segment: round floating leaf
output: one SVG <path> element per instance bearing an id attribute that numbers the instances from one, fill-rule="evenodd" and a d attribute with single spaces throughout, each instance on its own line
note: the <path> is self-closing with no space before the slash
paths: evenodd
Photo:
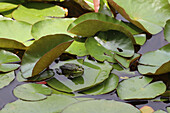
<path id="1" fill-rule="evenodd" d="M 124 100 L 131 99 L 151 99 L 162 94 L 166 91 L 166 86 L 162 81 L 158 81 L 156 82 L 150 83 L 152 80 L 152 78 L 146 77 L 142 76 L 144 77 L 133 77 L 129 79 L 125 80 L 118 85 L 117 91 L 118 95 L 121 99 L 126 99 Z"/>
<path id="2" fill-rule="evenodd" d="M 66 63 L 71 63 L 79 65 L 83 67 L 84 69 L 84 74 L 82 76 L 71 79 L 69 79 L 63 75 L 57 75 L 56 78 L 52 79 L 48 81 L 47 80 L 48 85 L 49 85 L 55 89 L 60 90 L 58 91 L 71 92 L 78 91 L 92 87 L 102 82 L 109 77 L 110 72 L 112 68 L 109 63 L 105 62 L 103 63 L 99 63 L 85 59 L 85 61 L 81 61 L 83 60 L 81 59 L 77 60 L 72 60 L 61 62 L 56 65 L 55 65 L 51 68 L 55 69 L 59 69 L 59 66 L 64 65 Z"/>
<path id="3" fill-rule="evenodd" d="M 12 82 L 15 78 L 15 76 L 14 71 L 11 72 L 3 74 L 0 74 L 0 88 L 4 88 L 2 87 L 6 86 Z"/>
<path id="4" fill-rule="evenodd" d="M 65 16 L 65 12 L 63 8 L 62 7 L 51 4 L 43 3 L 35 3 L 37 2 L 33 3 L 34 2 L 30 3 L 32 2 L 28 3 L 27 3 L 19 6 L 17 10 L 14 11 L 12 15 L 14 19 L 27 22 L 32 24 L 37 22 L 41 20 L 43 20 L 49 17 L 63 17 Z"/>
<path id="5" fill-rule="evenodd" d="M 133 35 L 135 40 L 136 44 L 141 45 L 143 45 L 146 41 L 146 34 L 140 34 L 136 35 Z"/>
<path id="6" fill-rule="evenodd" d="M 94 38 L 100 45 L 109 50 L 119 55 L 126 57 L 132 57 L 134 53 L 134 47 L 131 39 L 125 35 L 125 34 L 118 31 L 109 30 L 109 31 L 100 32 L 97 36 L 94 37 Z"/>
<path id="7" fill-rule="evenodd" d="M 132 27 L 127 24 L 126 24 L 123 22 L 115 19 L 109 16 L 99 13 L 89 13 L 85 14 L 81 16 L 77 19 L 68 27 L 68 31 L 75 34 L 86 37 L 94 36 L 98 31 L 116 30 L 120 31 L 124 33 L 129 37 L 133 38 L 133 35 L 132 37 L 131 33 L 134 34 L 139 34 L 137 33 L 141 32 L 138 28 L 134 28 L 134 26 Z"/>
<path id="8" fill-rule="evenodd" d="M 26 42 L 28 40 L 34 38 L 31 35 L 31 27 L 33 27 L 29 24 L 24 22 L 19 21 L 7 20 L 1 20 L 0 23 L 0 38 L 4 38 L 10 40 L 14 41 L 13 40 L 17 41 L 21 43 L 22 42 Z M 12 42 L 15 44 L 16 46 L 16 42 Z M 1 46 L 1 41 L 0 44 Z M 2 43 L 3 45 L 3 42 Z"/>
<path id="9" fill-rule="evenodd" d="M 167 107 L 167 109 L 168 113 L 170 113 L 170 107 Z"/>
<path id="10" fill-rule="evenodd" d="M 130 58 L 128 58 L 122 57 L 116 54 L 115 53 L 114 57 L 116 60 L 116 61 L 120 63 L 123 67 L 128 68 L 130 67 L 132 63 L 138 59 L 139 59 L 140 55 L 141 54 L 134 54 L 134 56 Z"/>
<path id="11" fill-rule="evenodd" d="M 96 60 L 103 61 L 107 60 L 109 62 L 116 62 L 113 57 L 113 53 L 105 48 L 99 43 L 98 44 L 97 40 L 94 39 L 96 38 L 90 37 L 86 40 L 85 45 L 87 50 L 89 54 L 95 58 Z"/>
<path id="12" fill-rule="evenodd" d="M 165 39 L 169 42 L 170 42 L 170 21 L 169 19 L 166 23 L 165 27 L 164 32 Z"/>
<path id="13" fill-rule="evenodd" d="M 121 102 L 119 102 L 112 100 L 91 100 L 87 101 L 83 101 L 78 103 L 76 103 L 68 107 L 61 112 L 62 113 L 125 113 L 125 109 L 126 111 L 126 113 L 140 113 L 140 111 L 136 108 L 129 104 Z"/>
<path id="14" fill-rule="evenodd" d="M 76 19 L 74 18 L 58 18 L 56 19 L 49 19 L 40 21 L 34 24 L 32 28 L 32 31 L 31 31 L 34 38 L 37 39 L 38 39 L 43 36 L 55 34 L 67 34 L 73 36 L 75 35 L 72 34 L 67 32 L 67 29 L 70 24 Z"/>
<path id="15" fill-rule="evenodd" d="M 108 77 L 104 82 L 100 84 L 85 91 L 83 91 L 83 93 L 93 95 L 98 95 L 108 93 L 114 90 L 117 86 L 119 81 L 119 77 L 116 75 L 112 73 L 109 75 L 109 79 Z"/>
<path id="16" fill-rule="evenodd" d="M 67 48 L 66 52 L 71 53 L 69 54 L 73 54 L 79 56 L 84 56 L 89 54 L 85 46 L 85 42 L 82 42 L 74 40 L 74 42 L 68 47 L 70 48 Z"/>
<path id="17" fill-rule="evenodd" d="M 15 8 L 19 6 L 18 5 L 10 3 L 4 2 L 0 2 L 0 12 L 4 12 Z"/>
<path id="18" fill-rule="evenodd" d="M 2 72 L 6 72 L 11 71 L 16 69 L 21 65 L 17 64 L 14 64 L 14 62 L 16 62 L 20 61 L 20 58 L 16 55 L 10 52 L 4 50 L 0 50 L 0 71 Z"/>
<path id="19" fill-rule="evenodd" d="M 63 109 L 69 105 L 74 103 L 78 101 L 74 98 L 72 98 L 68 96 L 60 95 L 56 95 L 54 94 L 48 97 L 47 98 L 47 99 L 41 101 L 31 102 L 30 102 L 19 100 L 16 101 L 8 104 L 0 111 L 0 113 L 14 113 L 12 112 L 21 113 L 60 113 Z"/>
<path id="20" fill-rule="evenodd" d="M 155 34 L 161 31 L 163 26 L 165 26 L 166 20 L 170 19 L 170 9 L 169 5 L 168 0 L 141 0 L 143 1 L 135 0 L 107 0 L 111 6 L 117 10 L 122 16 L 137 26 L 145 31 L 146 31 L 152 34 Z"/>
<path id="21" fill-rule="evenodd" d="M 41 100 L 47 98 L 47 95 L 50 95 L 52 92 L 52 90 L 46 86 L 41 84 L 29 83 L 30 84 L 25 84 L 17 86 L 13 91 L 14 95 L 19 98 L 23 100 L 34 101 L 36 101 Z"/>
<path id="22" fill-rule="evenodd" d="M 37 75 L 50 65 L 54 60 L 58 57 L 69 47 L 72 42 L 72 38 L 70 36 L 62 34 L 57 34 L 55 35 L 51 35 L 45 36 L 34 42 L 27 50 L 24 54 L 23 59 L 22 57 L 21 69 L 23 76 L 24 77 L 26 78 Z"/>
<path id="23" fill-rule="evenodd" d="M 140 65 L 138 65 L 138 69 L 141 74 L 153 74 L 157 75 L 170 72 L 170 44 L 168 44 L 164 46 L 158 50 L 145 53 L 146 54 L 143 54 L 139 61 Z"/>
<path id="24" fill-rule="evenodd" d="M 158 110 L 153 113 L 168 113 L 162 110 Z"/>

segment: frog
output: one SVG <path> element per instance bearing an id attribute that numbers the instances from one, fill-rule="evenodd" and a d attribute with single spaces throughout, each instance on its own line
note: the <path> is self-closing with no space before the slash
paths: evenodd
<path id="1" fill-rule="evenodd" d="M 57 67 L 56 70 L 57 74 L 59 75 L 63 75 L 67 77 L 69 79 L 71 79 L 82 76 L 84 73 L 84 68 L 83 67 L 78 65 L 79 64 L 70 63 L 66 63 L 63 65 L 59 66 L 59 70 Z"/>

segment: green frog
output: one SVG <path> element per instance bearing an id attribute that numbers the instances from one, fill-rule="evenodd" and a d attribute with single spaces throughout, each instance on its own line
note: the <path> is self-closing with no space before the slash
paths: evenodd
<path id="1" fill-rule="evenodd" d="M 60 69 L 57 68 L 56 70 L 57 74 L 61 75 L 65 75 L 67 78 L 72 79 L 76 77 L 82 76 L 84 73 L 84 68 L 83 67 L 73 63 L 67 63 L 59 67 Z"/>

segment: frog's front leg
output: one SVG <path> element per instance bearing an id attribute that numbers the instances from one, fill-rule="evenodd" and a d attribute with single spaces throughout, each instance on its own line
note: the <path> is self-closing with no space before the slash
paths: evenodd
<path id="1" fill-rule="evenodd" d="M 62 70 L 57 68 L 55 69 L 57 74 L 60 75 L 62 75 Z"/>

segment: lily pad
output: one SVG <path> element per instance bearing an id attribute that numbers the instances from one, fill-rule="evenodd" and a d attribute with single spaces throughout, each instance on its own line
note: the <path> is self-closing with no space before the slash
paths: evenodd
<path id="1" fill-rule="evenodd" d="M 13 63 L 16 62 L 20 61 L 20 58 L 16 55 L 10 52 L 4 50 L 0 50 L 0 71 L 3 72 L 8 72 L 16 69 L 21 65 L 18 64 Z"/>
<path id="2" fill-rule="evenodd" d="M 167 109 L 168 113 L 170 113 L 170 107 L 167 107 Z"/>
<path id="3" fill-rule="evenodd" d="M 166 23 L 165 27 L 164 32 L 165 39 L 169 42 L 170 42 L 170 21 L 169 19 Z"/>
<path id="4" fill-rule="evenodd" d="M 13 40 L 17 41 L 21 43 L 23 43 L 33 38 L 31 34 L 31 27 L 33 27 L 29 24 L 24 22 L 11 20 L 1 20 L 0 23 L 0 40 L 1 38 L 5 39 L 3 38 L 10 40 L 12 40 L 14 44 L 14 45 L 18 42 L 14 42 Z M 1 41 L 0 44 L 1 46 Z M 3 41 L 2 44 L 4 43 Z M 11 41 L 10 43 L 12 43 Z"/>
<path id="5" fill-rule="evenodd" d="M 112 52 L 108 50 L 99 43 L 98 43 L 96 39 L 92 37 L 90 37 L 86 40 L 85 45 L 87 50 L 89 54 L 97 60 L 99 61 L 103 61 L 108 60 L 106 61 L 111 62 L 115 63 L 116 62 L 113 57 L 113 53 Z"/>
<path id="6" fill-rule="evenodd" d="M 99 63 L 85 59 L 85 61 L 84 61 L 81 59 L 77 60 L 72 60 L 61 62 L 56 65 L 55 65 L 51 68 L 55 69 L 62 65 L 66 63 L 71 63 L 76 64 L 83 67 L 84 69 L 84 74 L 82 76 L 71 79 L 69 79 L 63 75 L 57 75 L 56 78 L 50 79 L 52 80 L 47 81 L 47 84 L 53 88 L 59 90 L 59 91 L 70 92 L 78 91 L 86 89 L 94 86 L 102 82 L 109 77 L 110 72 L 112 68 L 112 67 L 109 63 L 105 62 L 103 63 Z"/>
<path id="7" fill-rule="evenodd" d="M 139 76 L 141 77 L 133 77 L 129 79 L 122 81 L 118 86 L 117 90 L 118 96 L 122 99 L 126 100 L 131 99 L 151 99 L 162 94 L 166 91 L 166 85 L 161 81 L 156 81 L 158 82 L 149 83 L 154 79 L 147 77 L 142 76 L 144 77 Z"/>
<path id="8" fill-rule="evenodd" d="M 0 12 L 4 12 L 15 8 L 19 6 L 18 5 L 10 3 L 4 2 L 0 2 Z"/>
<path id="9" fill-rule="evenodd" d="M 60 95 L 56 95 L 54 94 L 48 97 L 47 98 L 47 99 L 41 101 L 31 102 L 30 102 L 19 100 L 16 101 L 8 104 L 0 111 L 0 113 L 11 113 L 15 112 L 20 113 L 60 113 L 63 109 L 69 105 L 74 103 L 78 101 L 77 100 L 68 96 Z M 15 111 L 14 109 L 15 107 Z"/>
<path id="10" fill-rule="evenodd" d="M 136 54 L 136 52 L 133 57 L 129 58 L 122 57 L 116 54 L 115 53 L 114 57 L 119 64 L 126 68 L 129 68 L 133 62 L 137 60 L 138 58 L 139 60 L 140 54 Z"/>
<path id="11" fill-rule="evenodd" d="M 35 23 L 41 20 L 43 20 L 49 17 L 63 17 L 65 16 L 65 12 L 63 8 L 59 6 L 51 4 L 43 3 L 37 3 L 31 2 L 33 3 L 29 2 L 31 3 L 26 3 L 22 5 L 19 6 L 17 10 L 14 11 L 12 15 L 14 19 L 27 22 L 31 24 Z"/>
<path id="12" fill-rule="evenodd" d="M 86 37 L 89 37 L 94 36 L 97 32 L 102 31 L 112 30 L 116 30 L 120 31 L 124 33 L 129 37 L 133 38 L 132 34 L 137 34 L 142 31 L 139 30 L 139 28 L 134 28 L 134 26 L 132 27 L 127 24 L 126 24 L 123 22 L 115 19 L 109 16 L 99 13 L 89 13 L 85 14 L 81 16 L 77 19 L 68 27 L 68 31 L 75 34 Z"/>
<path id="13" fill-rule="evenodd" d="M 67 53 L 73 54 L 79 56 L 84 56 L 89 54 L 85 46 L 85 42 L 78 41 L 74 40 L 72 44 L 67 48 L 66 52 L 69 52 Z"/>
<path id="14" fill-rule="evenodd" d="M 40 21 L 36 23 L 32 26 L 32 31 L 31 31 L 34 38 L 37 39 L 38 39 L 43 36 L 57 34 L 66 34 L 71 36 L 75 36 L 72 34 L 67 32 L 67 29 L 70 24 L 76 19 L 74 18 L 58 18 L 56 19 L 48 19 Z"/>
<path id="15" fill-rule="evenodd" d="M 83 91 L 83 93 L 91 95 L 98 95 L 108 93 L 114 90 L 117 86 L 119 81 L 119 77 L 116 75 L 112 73 L 109 75 L 109 79 L 108 77 L 104 82 L 100 84 L 85 91 Z"/>
<path id="16" fill-rule="evenodd" d="M 98 32 L 100 33 L 96 36 L 94 38 L 98 43 L 108 50 L 113 52 L 121 56 L 128 57 L 132 57 L 134 53 L 134 48 L 132 40 L 123 33 L 122 33 L 118 31 L 109 30 L 109 31 Z"/>
<path id="17" fill-rule="evenodd" d="M 161 31 L 162 29 L 162 27 L 164 27 L 167 20 L 170 19 L 170 9 L 169 5 L 168 0 L 145 0 L 141 1 L 137 0 L 107 0 L 111 6 L 117 10 L 121 15 L 129 21 L 131 22 L 143 30 L 148 32 L 152 34 L 155 34 Z"/>
<path id="18" fill-rule="evenodd" d="M 142 45 L 146 42 L 147 38 L 146 40 L 146 34 L 136 34 L 138 35 L 133 35 L 136 43 L 138 45 Z"/>
<path id="19" fill-rule="evenodd" d="M 41 84 L 29 83 L 27 84 L 25 84 L 17 86 L 13 91 L 14 95 L 20 99 L 25 100 L 32 101 L 36 101 L 41 100 L 47 98 L 47 96 L 51 94 L 52 92 L 52 90 L 46 86 Z"/>
<path id="20" fill-rule="evenodd" d="M 62 34 L 57 34 L 55 35 L 51 35 L 45 36 L 34 42 L 27 50 L 24 54 L 23 58 L 22 59 L 21 67 L 21 71 L 23 75 L 24 78 L 29 78 L 29 77 L 37 75 L 50 65 L 54 60 L 58 57 L 69 47 L 72 42 L 72 38 L 70 36 Z"/>
<path id="21" fill-rule="evenodd" d="M 153 113 L 168 113 L 162 110 L 158 110 Z"/>
<path id="22" fill-rule="evenodd" d="M 91 100 L 87 101 L 83 101 L 78 103 L 76 103 L 68 107 L 61 112 L 62 113 L 125 113 L 125 109 L 126 111 L 126 113 L 140 113 L 140 111 L 136 108 L 129 104 L 121 102 L 119 102 L 112 100 Z"/>
<path id="23" fill-rule="evenodd" d="M 145 53 L 146 54 L 143 54 L 139 61 L 140 65 L 138 65 L 138 69 L 141 74 L 152 74 L 157 75 L 166 73 L 170 72 L 170 44 L 168 44 L 164 46 L 158 50 Z"/>
<path id="24" fill-rule="evenodd" d="M 3 74 L 0 74 L 0 88 L 2 88 L 10 84 L 15 78 L 15 76 L 14 71 L 11 72 Z"/>

